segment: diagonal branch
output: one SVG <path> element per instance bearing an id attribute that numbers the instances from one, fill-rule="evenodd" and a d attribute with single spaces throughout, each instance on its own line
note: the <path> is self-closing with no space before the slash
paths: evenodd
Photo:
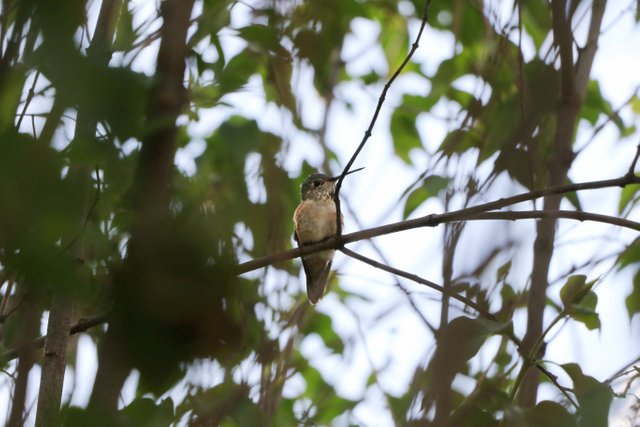
<path id="1" fill-rule="evenodd" d="M 372 134 L 372 130 L 377 120 L 388 91 L 393 83 L 406 66 L 419 46 L 419 41 L 422 35 L 428 21 L 428 10 L 431 0 L 425 0 L 421 24 L 417 36 L 404 60 L 389 79 L 385 85 L 382 91 L 372 118 L 368 127 L 364 134 L 363 138 L 354 153 L 345 167 L 337 182 L 335 189 L 334 199 L 336 206 L 336 235 L 339 236 L 342 234 L 342 226 L 339 194 L 342 184 L 344 178 L 355 161 L 357 157 Z"/>
<path id="2" fill-rule="evenodd" d="M 70 327 L 69 335 L 73 335 L 87 330 L 95 326 L 105 323 L 108 319 L 109 313 L 104 313 L 93 317 L 85 319 L 81 319 Z M 3 363 L 15 359 L 18 355 L 19 349 L 15 348 L 0 354 L 0 359 Z M 35 349 L 43 347 L 47 336 L 42 336 L 33 340 L 30 344 L 30 348 Z"/>
<path id="3" fill-rule="evenodd" d="M 409 292 L 398 279 L 394 275 L 395 285 L 403 293 L 412 309 L 425 325 L 432 333 L 435 337 L 437 330 L 426 318 L 420 310 Z M 378 245 L 371 239 L 369 243 L 373 249 L 378 255 L 383 263 L 388 264 L 386 257 Z M 349 203 L 345 204 L 350 212 L 351 219 L 354 219 L 357 225 L 362 228 L 361 223 Z"/>
<path id="4" fill-rule="evenodd" d="M 490 320 L 497 321 L 495 316 L 481 307 L 476 303 L 440 285 L 434 283 L 414 274 L 383 264 L 350 250 L 346 248 L 340 248 L 340 251 L 362 262 L 395 275 L 400 276 L 438 291 L 467 305 L 473 308 L 483 317 Z M 578 406 L 568 393 L 567 388 L 559 384 L 556 376 L 549 371 L 537 360 L 529 361 L 543 374 L 549 378 L 549 379 L 576 409 Z M 524 355 L 521 340 L 511 330 L 505 333 L 511 341 L 516 345 L 520 353 Z"/>
<path id="5" fill-rule="evenodd" d="M 532 191 L 467 208 L 442 214 L 434 214 L 409 220 L 398 222 L 363 230 L 338 237 L 334 236 L 317 243 L 260 258 L 237 265 L 235 269 L 236 274 L 243 274 L 266 266 L 323 250 L 339 248 L 345 244 L 384 235 L 421 227 L 434 227 L 442 223 L 469 219 L 479 214 L 550 195 L 566 194 L 577 191 L 615 187 L 624 187 L 631 184 L 640 184 L 640 177 L 633 175 L 626 174 L 622 177 L 613 179 L 561 185 L 541 190 Z"/>
<path id="6" fill-rule="evenodd" d="M 492 320 L 496 320 L 496 317 L 473 301 L 450 290 L 450 289 L 425 279 L 417 275 L 392 267 L 369 258 L 343 247 L 339 249 L 342 252 L 351 257 L 374 267 L 388 272 L 397 276 L 403 277 L 407 279 L 426 286 L 452 298 L 453 298 L 474 309 L 485 318 Z"/>

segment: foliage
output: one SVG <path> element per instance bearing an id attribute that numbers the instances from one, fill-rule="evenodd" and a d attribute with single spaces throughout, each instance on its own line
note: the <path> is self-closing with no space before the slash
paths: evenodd
<path id="1" fill-rule="evenodd" d="M 624 368 L 604 381 L 596 380 L 578 362 L 557 365 L 543 355 L 563 323 L 603 331 L 599 302 L 602 264 L 633 276 L 624 303 L 632 323 L 640 312 L 640 238 L 617 233 L 618 249 L 608 258 L 596 252 L 580 267 L 568 260 L 556 282 L 564 286 L 543 290 L 542 331 L 530 343 L 518 327 L 531 312 L 529 278 L 516 255 L 526 246 L 494 234 L 478 251 L 463 238 L 472 235 L 466 222 L 445 232 L 442 265 L 443 293 L 437 293 L 440 327 L 430 325 L 439 316 L 423 316 L 426 300 L 393 277 L 405 301 L 383 309 L 375 322 L 394 324 L 388 315 L 398 306 L 420 319 L 421 333 L 434 332 L 434 349 L 421 357 L 400 393 L 385 390 L 385 373 L 369 355 L 370 371 L 358 398 L 341 391 L 325 360 L 353 361 L 360 341 L 368 353 L 361 310 L 378 310 L 375 297 L 338 287 L 345 275 L 334 280 L 332 309 L 309 306 L 299 286 L 300 262 L 275 262 L 265 273 L 235 274 L 238 263 L 291 248 L 292 214 L 299 200 L 299 185 L 310 170 L 307 141 L 323 154 L 325 170 L 356 147 L 329 144 L 326 133 L 336 119 L 331 108 L 349 112 L 353 102 L 345 92 L 357 88 L 376 95 L 407 55 L 422 17 L 423 1 L 249 1 L 205 0 L 197 2 L 188 33 L 184 96 L 171 151 L 190 158 L 186 165 L 176 160 L 158 194 L 168 191 L 167 214 L 145 211 L 138 183 L 157 183 L 144 164 L 144 149 L 161 151 L 153 136 L 175 124 L 152 120 L 154 111 L 170 101 L 154 96 L 164 78 L 152 61 L 160 43 L 167 1 L 155 8 L 140 2 L 13 0 L 1 4 L 0 117 L 0 267 L 5 290 L 0 308 L 3 370 L 16 373 L 15 384 L 27 381 L 19 369 L 33 352 L 25 343 L 36 338 L 38 329 L 25 326 L 29 314 L 48 319 L 57 296 L 73 303 L 74 321 L 108 313 L 108 327 L 83 330 L 100 350 L 99 365 L 120 389 L 132 370 L 140 374 L 132 397 L 116 411 L 100 400 L 102 386 L 97 381 L 88 405 L 78 407 L 65 400 L 58 421 L 66 425 L 340 425 L 364 423 L 360 415 L 377 393 L 385 403 L 377 410 L 398 425 L 517 426 L 606 426 L 616 381 L 625 381 L 623 399 L 635 377 Z M 429 3 L 423 56 L 429 58 L 430 37 L 447 36 L 454 46 L 438 64 L 409 61 L 374 131 L 391 133 L 390 159 L 417 176 L 408 187 L 392 182 L 397 199 L 388 203 L 403 220 L 434 204 L 451 211 L 499 198 L 506 187 L 528 192 L 571 182 L 566 172 L 557 183 L 554 167 L 562 153 L 556 137 L 561 127 L 571 128 L 569 171 L 576 156 L 605 128 L 622 140 L 636 137 L 639 114 L 637 93 L 620 107 L 608 100 L 599 81 L 588 79 L 573 122 L 562 122 L 563 60 L 554 42 L 553 13 L 547 0 L 517 2 L 510 12 L 496 12 L 496 2 L 457 1 Z M 379 51 L 384 66 L 351 67 L 359 60 L 345 54 L 362 25 L 380 30 L 362 55 Z M 620 218 L 637 218 L 640 185 L 631 178 L 618 195 L 614 209 Z M 529 406 L 517 400 L 529 367 L 554 390 Z M 579 16 L 595 16 L 595 8 L 577 1 L 567 12 L 582 53 L 584 44 Z M 441 140 L 421 131 L 425 119 L 447 129 Z M 561 196 L 580 212 L 584 203 L 578 188 Z M 307 105 L 319 103 L 326 109 L 321 120 L 311 120 Z M 348 333 L 341 322 L 347 312 L 357 317 L 358 327 Z M 70 344 L 68 367 L 75 368 L 81 354 Z M 403 258 L 422 250 L 416 238 L 415 248 L 395 248 Z M 384 213 L 383 201 L 373 197 L 366 209 Z M 453 305 L 450 294 L 457 293 L 473 305 Z M 117 346 L 104 349 L 108 334 L 114 334 Z M 120 367 L 111 367 L 109 354 L 117 356 Z M 615 178 L 628 170 L 610 170 Z"/>

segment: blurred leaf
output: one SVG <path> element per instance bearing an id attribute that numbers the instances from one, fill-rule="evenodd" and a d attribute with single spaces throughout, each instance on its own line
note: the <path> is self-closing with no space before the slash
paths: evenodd
<path id="1" fill-rule="evenodd" d="M 532 1 L 523 2 L 520 6 L 522 9 L 522 19 L 523 25 L 528 34 L 532 37 L 537 51 L 541 48 L 542 44 L 549 33 L 551 29 L 551 12 L 547 2 L 543 0 L 530 0 Z"/>
<path id="2" fill-rule="evenodd" d="M 0 194 L 4 202 L 0 214 L 0 246 L 2 247 L 3 269 L 22 272 L 25 282 L 44 287 L 56 287 L 59 291 L 74 292 L 80 285 L 80 269 L 76 260 L 71 251 L 63 251 L 63 247 L 73 240 L 80 233 L 79 220 L 82 210 L 82 187 L 70 175 L 63 179 L 60 172 L 63 166 L 63 160 L 60 153 L 38 142 L 26 134 L 0 133 Z"/>
<path id="3" fill-rule="evenodd" d="M 203 85 L 195 85 L 192 89 L 191 94 L 191 98 L 196 107 L 203 108 L 211 108 L 219 104 L 222 97 L 228 94 L 236 92 L 243 88 L 247 84 L 248 80 L 253 74 L 257 73 L 260 63 L 253 52 L 245 49 L 233 57 L 226 63 L 224 67 L 219 67 L 218 64 L 210 67 L 214 69 L 215 75 L 214 83 Z"/>
<path id="4" fill-rule="evenodd" d="M 305 335 L 309 335 L 316 332 L 322 339 L 326 346 L 334 352 L 340 354 L 344 351 L 344 344 L 342 340 L 335 332 L 332 323 L 331 317 L 319 312 L 314 312 L 310 317 L 307 323 L 301 331 Z"/>
<path id="5" fill-rule="evenodd" d="M 631 320 L 635 314 L 640 313 L 640 270 L 634 275 L 632 291 L 625 300 L 625 304 L 630 318 Z"/>
<path id="6" fill-rule="evenodd" d="M 115 39 L 113 43 L 112 49 L 114 52 L 121 51 L 129 52 L 137 37 L 137 36 L 133 28 L 133 17 L 131 12 L 129 9 L 129 2 L 124 1 L 121 5 L 117 22 L 117 26 L 115 34 Z"/>
<path id="7" fill-rule="evenodd" d="M 479 134 L 473 130 L 466 131 L 464 130 L 454 130 L 446 135 L 438 150 L 442 152 L 445 156 L 449 157 L 455 154 L 461 154 L 472 148 L 480 148 L 482 143 Z"/>
<path id="8" fill-rule="evenodd" d="M 598 329 L 601 327 L 601 323 L 596 308 L 598 300 L 597 296 L 598 295 L 591 291 L 587 291 L 589 292 L 583 297 L 579 303 L 572 303 L 570 310 L 570 316 L 577 321 L 582 323 L 590 330 Z"/>
<path id="9" fill-rule="evenodd" d="M 132 427 L 137 426 L 144 427 L 169 426 L 174 420 L 174 408 L 172 398 L 163 399 L 157 406 L 153 399 L 145 398 L 136 398 L 130 404 L 120 411 L 120 415 L 123 425 Z"/>
<path id="10" fill-rule="evenodd" d="M 618 207 L 618 214 L 621 214 L 628 208 L 629 211 L 635 207 L 640 199 L 636 195 L 640 189 L 640 184 L 632 184 L 626 186 L 622 188 L 619 202 Z"/>
<path id="11" fill-rule="evenodd" d="M 561 405 L 552 401 L 543 401 L 538 403 L 535 407 L 530 409 L 522 408 L 512 408 L 505 413 L 505 423 L 503 427 L 577 427 L 577 417 L 571 414 Z"/>
<path id="12" fill-rule="evenodd" d="M 600 90 L 599 82 L 595 80 L 590 80 L 588 84 L 585 98 L 580 113 L 580 117 L 588 121 L 593 126 L 597 123 L 598 117 L 602 114 L 608 115 L 612 112 L 612 108 L 609 102 L 605 100 Z"/>
<path id="13" fill-rule="evenodd" d="M 618 264 L 618 268 L 622 269 L 631 264 L 640 263 L 640 237 L 638 237 L 632 241 L 618 257 L 616 263 Z"/>
<path id="14" fill-rule="evenodd" d="M 543 115 L 555 111 L 557 107 L 557 101 L 560 88 L 560 76 L 558 70 L 550 64 L 546 63 L 540 59 L 536 58 L 524 64 L 524 74 L 527 92 L 528 96 L 526 98 L 527 104 L 527 110 L 534 114 L 534 120 Z"/>
<path id="15" fill-rule="evenodd" d="M 405 219 L 427 200 L 432 197 L 436 197 L 442 190 L 446 189 L 450 182 L 450 179 L 436 175 L 431 175 L 423 180 L 422 185 L 417 188 L 409 194 L 405 203 L 403 214 L 403 219 Z"/>
<path id="16" fill-rule="evenodd" d="M 190 395 L 178 409 L 177 413 L 186 413 L 192 409 L 192 425 L 234 425 L 243 426 L 259 424 L 262 416 L 259 408 L 249 397 L 249 389 L 247 385 L 230 382 L 226 382 Z"/>
<path id="17" fill-rule="evenodd" d="M 499 267 L 496 273 L 496 280 L 499 282 L 506 280 L 507 277 L 510 271 L 512 265 L 512 261 L 510 260 L 505 263 Z"/>
<path id="18" fill-rule="evenodd" d="M 27 75 L 27 71 L 23 64 L 20 64 L 14 68 L 7 71 L 7 75 L 2 77 L 4 81 L 0 81 L 0 110 L 0 132 L 8 131 L 13 125 L 25 82 Z"/>
<path id="19" fill-rule="evenodd" d="M 586 294 L 590 288 L 586 284 L 586 275 L 575 275 L 569 277 L 563 286 L 560 291 L 560 298 L 566 310 L 571 304 L 579 302 Z"/>
<path id="20" fill-rule="evenodd" d="M 405 19 L 397 14 L 387 16 L 383 23 L 385 30 L 380 32 L 379 39 L 383 49 L 387 61 L 389 72 L 389 76 L 399 66 L 407 54 L 409 46 L 409 37 L 407 29 L 407 23 Z"/>
<path id="21" fill-rule="evenodd" d="M 611 388 L 607 385 L 599 382 L 591 376 L 583 375 L 581 367 L 577 364 L 572 363 L 561 365 L 573 381 L 574 387 L 573 389 L 579 404 L 578 415 L 578 427 L 604 427 L 608 426 L 608 418 L 609 410 L 613 395 Z"/>
<path id="22" fill-rule="evenodd" d="M 527 189 L 533 190 L 534 186 L 533 178 L 534 178 L 531 166 L 531 154 L 521 149 L 505 147 L 506 148 L 502 149 L 495 162 L 495 172 L 507 171 L 509 175 Z"/>
<path id="23" fill-rule="evenodd" d="M 598 299 L 596 294 L 591 290 L 597 280 L 586 282 L 586 275 L 575 275 L 569 277 L 563 286 L 560 291 L 560 297 L 563 304 L 563 310 L 574 319 L 585 324 L 589 330 L 600 328 L 600 321 L 596 309 Z"/>
<path id="24" fill-rule="evenodd" d="M 565 194 L 565 196 L 569 202 L 573 205 L 576 210 L 581 211 L 582 209 L 578 194 L 577 192 L 570 192 Z"/>
<path id="25" fill-rule="evenodd" d="M 455 13 L 454 18 L 453 29 L 457 39 L 465 46 L 470 46 L 482 42 L 487 36 L 488 29 L 483 15 L 482 10 L 478 4 L 471 2 L 465 4 L 460 13 Z"/>
<path id="26" fill-rule="evenodd" d="M 576 427 L 576 420 L 575 416 L 569 413 L 563 406 L 556 402 L 550 401 L 541 401 L 532 410 L 528 411 L 526 415 L 527 425 L 530 427 Z"/>
<path id="27" fill-rule="evenodd" d="M 416 126 L 416 122 L 417 114 L 421 111 L 414 108 L 415 102 L 420 97 L 405 95 L 403 98 L 403 104 L 394 111 L 391 118 L 390 130 L 393 140 L 394 149 L 396 153 L 405 163 L 410 164 L 409 152 L 415 148 L 421 148 L 422 144 Z"/>
<path id="28" fill-rule="evenodd" d="M 437 340 L 437 346 L 434 355 L 429 363 L 426 373 L 428 378 L 427 387 L 425 394 L 425 402 L 429 402 L 433 397 L 434 393 L 449 393 L 451 383 L 455 376 L 478 351 L 489 336 L 502 333 L 512 327 L 511 323 L 501 323 L 484 319 L 473 319 L 466 317 L 459 317 L 454 319 L 440 330 Z M 423 404 L 425 410 L 431 405 Z"/>
<path id="29" fill-rule="evenodd" d="M 640 97 L 639 97 L 636 95 L 634 95 L 631 99 L 630 105 L 632 110 L 636 115 L 640 115 Z"/>
<path id="30" fill-rule="evenodd" d="M 342 415 L 346 412 L 351 410 L 360 402 L 343 398 L 332 392 L 330 396 L 322 400 L 322 406 L 318 409 L 318 413 L 313 418 L 314 424 L 319 425 L 332 425 L 335 418 Z"/>
<path id="31" fill-rule="evenodd" d="M 131 137 L 141 137 L 147 105 L 147 97 L 150 80 L 144 75 L 123 67 L 111 67 L 97 59 L 86 57 L 75 51 L 63 50 L 59 56 L 55 56 L 57 51 L 44 43 L 35 54 L 35 58 L 43 73 L 52 83 L 56 91 L 56 96 L 63 106 L 77 108 L 87 115 L 87 119 L 99 122 L 104 121 L 109 125 L 115 136 L 123 141 Z M 124 98 L 128 102 L 121 102 Z"/>
<path id="32" fill-rule="evenodd" d="M 254 44 L 267 51 L 271 51 L 279 54 L 283 52 L 284 50 L 280 43 L 280 38 L 275 28 L 265 25 L 255 24 L 237 29 L 239 36 L 250 44 Z"/>

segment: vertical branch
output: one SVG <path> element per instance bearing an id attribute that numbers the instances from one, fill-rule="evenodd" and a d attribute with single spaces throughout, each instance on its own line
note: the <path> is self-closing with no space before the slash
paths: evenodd
<path id="1" fill-rule="evenodd" d="M 448 291 L 452 291 L 453 279 L 453 264 L 455 255 L 464 224 L 465 223 L 449 223 L 445 225 L 444 240 L 443 244 L 444 250 L 442 267 L 443 277 L 443 287 Z M 436 392 L 435 407 L 434 426 L 446 426 L 450 417 L 451 407 L 451 381 L 438 385 L 442 388 Z M 439 329 L 440 331 L 448 325 L 450 304 L 450 298 L 447 293 L 443 293 Z M 448 196 L 445 206 L 449 205 Z"/>
<path id="2" fill-rule="evenodd" d="M 39 324 L 41 313 L 39 297 L 34 293 L 30 292 L 25 295 L 25 299 L 19 309 L 19 314 L 21 330 L 18 338 L 17 349 L 18 347 L 17 355 L 18 356 L 16 378 L 13 393 L 11 411 L 6 426 L 9 427 L 22 427 L 24 423 L 25 407 L 28 381 L 28 377 L 35 360 L 35 354 L 32 342 L 38 333 Z"/>
<path id="3" fill-rule="evenodd" d="M 561 85 L 552 155 L 549 164 L 549 186 L 556 186 L 564 183 L 574 158 L 572 147 L 574 131 L 586 89 L 595 53 L 605 6 L 605 0 L 595 0 L 592 5 L 591 18 L 586 46 L 575 66 L 573 56 L 573 37 L 570 20 L 567 19 L 566 1 L 552 0 L 552 8 L 554 43 L 558 46 L 560 57 Z M 536 236 L 532 269 L 530 294 L 527 309 L 528 322 L 523 344 L 524 351 L 531 352 L 535 343 L 542 332 L 548 280 L 548 272 L 553 254 L 557 220 L 553 218 L 544 218 L 539 221 L 536 228 Z M 525 364 L 523 370 L 528 370 L 524 375 L 518 397 L 519 404 L 526 407 L 531 407 L 536 404 L 539 373 Z M 562 199 L 561 194 L 545 197 L 543 205 L 545 210 L 558 210 Z M 540 358 L 544 353 L 544 344 L 537 353 L 528 355 L 535 359 Z"/>
<path id="4" fill-rule="evenodd" d="M 73 309 L 73 305 L 69 295 L 54 291 L 51 301 L 50 312 L 43 354 L 43 362 L 36 417 L 36 427 L 43 427 L 57 424 L 58 415 L 61 403 L 62 389 L 67 362 L 69 334 Z M 101 65 L 107 66 L 110 59 L 109 51 L 115 30 L 115 21 L 122 0 L 103 0 L 100 10 L 93 39 L 87 51 L 88 56 Z M 71 166 L 69 173 L 70 178 L 76 180 L 83 193 L 83 207 L 78 216 L 78 229 L 81 230 L 89 214 L 89 191 L 91 183 L 90 171 L 87 166 Z M 79 111 L 76 123 L 74 140 L 79 144 L 89 144 L 95 137 L 97 124 L 94 120 L 90 119 L 85 111 Z M 84 259 L 83 239 L 81 235 L 75 243 L 74 252 L 75 257 L 80 260 Z"/>
<path id="5" fill-rule="evenodd" d="M 36 426 L 47 426 L 56 425 L 61 401 L 62 389 L 67 360 L 67 351 L 72 310 L 72 305 L 66 296 L 54 295 L 51 304 L 44 349 L 43 360 L 36 418 Z"/>
<path id="6" fill-rule="evenodd" d="M 164 0 L 161 7 L 163 25 L 160 31 L 161 39 L 157 60 L 155 79 L 150 95 L 146 121 L 146 132 L 144 136 L 134 184 L 134 222 L 128 248 L 127 269 L 154 269 L 153 257 L 147 257 L 157 244 L 156 233 L 162 231 L 168 215 L 170 178 L 173 164 L 177 131 L 176 121 L 183 108 L 185 59 L 187 54 L 186 37 L 194 0 Z M 126 350 L 121 334 L 125 326 L 117 315 L 112 318 L 99 350 L 99 366 L 89 406 L 111 413 L 116 410 L 119 392 L 130 368 L 128 361 L 124 359 Z M 122 283 L 122 276 L 116 278 L 116 293 L 125 286 L 133 286 L 133 283 Z M 122 302 L 116 294 L 116 313 Z"/>

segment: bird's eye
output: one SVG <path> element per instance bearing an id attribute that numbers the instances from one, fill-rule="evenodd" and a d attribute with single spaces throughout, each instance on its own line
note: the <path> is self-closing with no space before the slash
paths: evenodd
<path id="1" fill-rule="evenodd" d="M 321 183 L 321 181 L 317 180 L 313 182 L 314 187 L 319 187 Z"/>

